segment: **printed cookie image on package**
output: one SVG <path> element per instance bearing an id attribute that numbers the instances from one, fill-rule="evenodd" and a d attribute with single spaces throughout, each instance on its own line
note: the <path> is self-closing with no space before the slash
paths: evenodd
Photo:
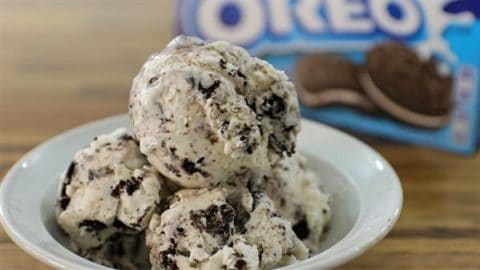
<path id="1" fill-rule="evenodd" d="M 480 91 L 479 80 L 480 58 L 480 1 L 474 0 L 201 0 L 176 0 L 176 32 L 209 40 L 226 40 L 246 48 L 252 55 L 265 59 L 279 69 L 284 70 L 294 83 L 301 105 L 302 116 L 350 130 L 365 133 L 414 144 L 418 144 L 465 154 L 474 153 L 478 139 L 480 111 Z"/>

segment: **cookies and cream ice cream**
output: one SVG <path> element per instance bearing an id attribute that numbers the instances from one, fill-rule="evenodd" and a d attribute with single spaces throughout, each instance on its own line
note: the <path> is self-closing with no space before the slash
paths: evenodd
<path id="1" fill-rule="evenodd" d="M 129 111 L 134 133 L 121 128 L 110 134 L 98 136 L 86 148 L 79 150 L 61 178 L 59 194 L 57 223 L 70 239 L 73 250 L 83 257 L 106 266 L 127 270 L 140 269 L 166 270 L 173 269 L 230 269 L 271 269 L 301 261 L 318 250 L 320 240 L 330 216 L 328 197 L 320 189 L 313 173 L 308 169 L 304 158 L 295 153 L 296 136 L 300 129 L 298 101 L 293 85 L 284 74 L 262 60 L 252 57 L 243 49 L 225 42 L 207 42 L 191 37 L 180 36 L 176 38 L 161 52 L 151 56 L 134 80 L 130 95 Z"/>
<path id="2" fill-rule="evenodd" d="M 119 233 L 113 235 L 104 243 L 98 247 L 80 251 L 79 254 L 85 258 L 92 261 L 112 268 L 126 270 L 148 269 L 152 268 L 149 262 L 149 252 L 145 244 L 145 232 L 133 235 L 127 235 Z"/>
<path id="3" fill-rule="evenodd" d="M 271 199 L 263 193 L 251 193 L 245 189 L 240 191 L 218 188 L 213 190 L 203 189 L 188 189 L 177 192 L 169 208 L 160 215 L 153 216 L 147 232 L 147 246 L 151 247 L 150 258 L 154 269 L 269 269 L 274 267 L 288 264 L 295 261 L 307 258 L 308 250 L 295 234 L 292 229 L 290 223 L 278 214 Z"/>
<path id="4" fill-rule="evenodd" d="M 263 192 L 246 193 L 247 198 L 252 197 L 251 204 L 244 204 L 244 208 L 249 212 L 249 217 L 247 221 L 244 225 L 245 229 L 244 235 L 248 243 L 252 243 L 256 245 L 259 250 L 260 262 L 260 269 L 269 269 L 293 263 L 307 258 L 309 254 L 308 250 L 292 229 L 291 223 L 280 214 L 276 209 L 271 199 Z"/>
<path id="5" fill-rule="evenodd" d="M 130 96 L 129 111 L 135 133 L 140 142 L 140 149 L 157 170 L 183 187 L 214 187 L 226 181 L 232 182 L 264 174 L 270 170 L 271 164 L 282 157 L 291 155 L 295 150 L 296 135 L 300 129 L 298 101 L 294 87 L 285 74 L 264 61 L 250 56 L 246 50 L 223 41 L 207 42 L 192 37 L 180 36 L 170 42 L 164 50 L 150 57 L 134 80 Z"/>
<path id="6" fill-rule="evenodd" d="M 57 221 L 62 230 L 68 235 L 75 250 L 84 251 L 93 248 L 97 249 L 115 234 L 136 234 L 140 232 L 146 227 L 160 200 L 162 178 L 149 164 L 139 150 L 138 143 L 126 129 L 119 129 L 110 134 L 98 136 L 85 148 L 76 153 L 73 160 L 62 177 L 59 198 L 59 211 Z"/>
<path id="7" fill-rule="evenodd" d="M 291 223 L 296 234 L 299 238 L 303 240 L 307 247 L 314 253 L 318 251 L 320 241 L 326 226 L 331 216 L 331 211 L 329 201 L 329 197 L 320 189 L 318 175 L 308 168 L 306 158 L 298 153 L 293 156 L 283 159 L 273 166 L 273 170 L 272 177 L 265 179 L 260 188 L 272 199 L 279 213 Z"/>

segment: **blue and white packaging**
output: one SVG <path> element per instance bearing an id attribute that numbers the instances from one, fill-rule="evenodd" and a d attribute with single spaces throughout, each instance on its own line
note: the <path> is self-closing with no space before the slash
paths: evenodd
<path id="1" fill-rule="evenodd" d="M 325 106 L 302 106 L 302 116 L 343 128 L 405 142 L 433 147 L 459 153 L 469 154 L 475 152 L 478 139 L 480 111 L 480 0 L 176 0 L 176 33 L 212 40 L 226 40 L 244 47 L 252 54 L 266 60 L 279 69 L 284 70 L 293 80 L 296 76 L 300 59 L 316 54 L 332 54 L 354 64 L 361 73 L 367 71 L 367 55 L 373 47 L 391 41 L 402 43 L 416 53 L 421 60 L 434 59 L 438 73 L 451 77 L 451 106 L 448 110 L 446 123 L 436 126 L 411 123 L 381 105 L 376 113 L 367 112 L 344 104 L 329 104 Z M 366 91 L 371 101 L 378 101 Z"/>

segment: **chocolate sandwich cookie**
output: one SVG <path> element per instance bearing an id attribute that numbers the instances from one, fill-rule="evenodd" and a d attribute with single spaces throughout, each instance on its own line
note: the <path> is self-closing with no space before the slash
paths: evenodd
<path id="1" fill-rule="evenodd" d="M 373 47 L 367 54 L 367 71 L 360 74 L 360 82 L 364 90 L 375 104 L 396 118 L 405 122 L 422 127 L 433 128 L 443 127 L 447 122 L 452 105 L 452 76 L 440 74 L 433 59 L 423 60 L 417 55 L 415 51 L 398 42 L 386 42 Z"/>
<path id="2" fill-rule="evenodd" d="M 303 104 L 310 107 L 317 107 L 338 104 L 348 105 L 368 111 L 374 111 L 376 107 L 367 97 L 363 91 L 358 79 L 360 68 L 347 60 L 335 55 L 319 53 L 319 54 L 306 55 L 299 60 L 295 68 L 295 82 L 298 95 Z"/>

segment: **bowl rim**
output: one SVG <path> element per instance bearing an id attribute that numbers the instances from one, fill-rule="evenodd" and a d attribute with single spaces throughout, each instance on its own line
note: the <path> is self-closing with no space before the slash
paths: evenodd
<path id="1" fill-rule="evenodd" d="M 15 176 L 21 170 L 25 163 L 32 155 L 45 149 L 69 137 L 73 137 L 80 133 L 85 129 L 93 129 L 101 127 L 108 124 L 112 124 L 125 121 L 126 114 L 121 114 L 86 123 L 60 133 L 45 141 L 36 146 L 21 157 L 8 171 L 0 184 L 0 222 L 6 233 L 16 245 L 38 260 L 58 269 L 92 269 L 87 266 L 82 265 L 58 255 L 53 254 L 36 245 L 11 224 L 12 217 L 6 214 L 5 203 L 6 194 L 14 183 Z M 393 186 L 393 196 L 395 208 L 392 212 L 387 214 L 387 221 L 383 224 L 378 233 L 366 239 L 347 250 L 343 254 L 322 260 L 322 267 L 329 268 L 337 266 L 347 262 L 360 255 L 387 235 L 396 223 L 400 215 L 403 204 L 403 192 L 401 184 L 397 174 L 390 164 L 376 151 L 368 145 L 352 136 L 347 134 L 342 131 L 327 125 L 302 118 L 302 124 L 319 126 L 321 128 L 343 140 L 356 144 L 380 160 L 389 172 L 390 175 L 389 180 Z M 300 267 L 302 269 L 318 269 L 318 254 L 301 262 L 281 268 L 282 269 L 291 269 Z M 358 217 L 351 229 L 341 240 L 322 252 L 328 251 L 340 242 L 348 238 L 361 223 Z M 112 269 L 96 264 L 95 264 L 98 269 Z M 364 205 L 360 205 L 359 216 Z"/>

